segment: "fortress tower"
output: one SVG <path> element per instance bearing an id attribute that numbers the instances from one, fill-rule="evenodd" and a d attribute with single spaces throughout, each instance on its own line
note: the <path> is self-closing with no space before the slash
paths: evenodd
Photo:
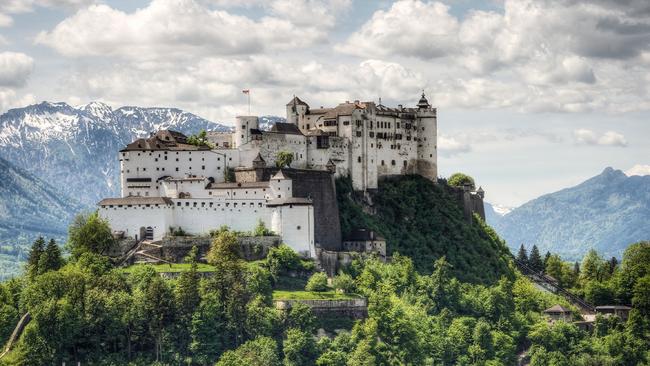
<path id="1" fill-rule="evenodd" d="M 416 114 L 419 121 L 417 128 L 418 135 L 417 156 L 417 173 L 422 176 L 435 181 L 437 178 L 437 114 L 436 109 L 429 104 L 423 92 L 417 106 Z"/>
<path id="2" fill-rule="evenodd" d="M 237 116 L 235 123 L 235 132 L 233 141 L 236 149 L 247 143 L 251 141 L 251 129 L 255 130 L 259 129 L 259 120 L 257 116 Z"/>

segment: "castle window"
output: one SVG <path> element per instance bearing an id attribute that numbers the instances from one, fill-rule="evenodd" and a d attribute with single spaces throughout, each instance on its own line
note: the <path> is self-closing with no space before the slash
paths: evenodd
<path id="1" fill-rule="evenodd" d="M 192 158 L 189 158 L 189 161 L 192 161 Z"/>
<path id="2" fill-rule="evenodd" d="M 164 160 L 167 160 L 167 156 L 164 156 Z"/>
<path id="3" fill-rule="evenodd" d="M 201 202 L 201 207 L 205 207 L 205 202 Z"/>
<path id="4" fill-rule="evenodd" d="M 407 162 L 405 159 L 403 162 L 403 166 L 406 167 L 407 167 Z"/>
<path id="5" fill-rule="evenodd" d="M 430 154 L 430 158 L 432 158 L 432 154 Z"/>
<path id="6" fill-rule="evenodd" d="M 297 227 L 297 230 L 301 230 L 301 226 L 299 224 Z"/>
<path id="7" fill-rule="evenodd" d="M 158 158 L 155 158 L 155 162 L 159 161 L 158 160 Z"/>
<path id="8" fill-rule="evenodd" d="M 395 160 L 392 160 L 391 163 L 391 165 L 395 166 L 396 164 Z"/>
<path id="9" fill-rule="evenodd" d="M 346 126 L 350 124 L 350 122 L 348 121 L 344 121 L 343 124 L 344 125 Z"/>
<path id="10" fill-rule="evenodd" d="M 359 156 L 358 159 L 358 163 L 361 163 L 361 156 Z"/>
<path id="11" fill-rule="evenodd" d="M 194 202 L 193 205 L 193 207 L 197 207 L 197 202 Z"/>
<path id="12" fill-rule="evenodd" d="M 202 165 L 202 170 L 205 170 L 205 165 Z"/>
<path id="13" fill-rule="evenodd" d="M 179 159 L 178 158 L 175 159 L 178 163 Z"/>
<path id="14" fill-rule="evenodd" d="M 187 207 L 191 204 L 189 202 L 186 202 L 186 207 Z"/>
<path id="15" fill-rule="evenodd" d="M 179 206 L 181 206 L 181 202 L 177 202 L 177 206 L 181 207 Z"/>
<path id="16" fill-rule="evenodd" d="M 361 137 L 362 136 L 362 132 L 360 131 L 356 131 L 356 135 L 357 137 Z"/>
<path id="17" fill-rule="evenodd" d="M 209 207 L 213 207 L 213 203 L 211 201 L 209 204 Z"/>
<path id="18" fill-rule="evenodd" d="M 178 166 L 177 168 L 176 166 L 175 171 L 177 171 L 178 173 L 179 169 Z"/>
<path id="19" fill-rule="evenodd" d="M 382 167 L 383 166 L 385 165 L 384 160 L 381 161 L 381 162 Z"/>

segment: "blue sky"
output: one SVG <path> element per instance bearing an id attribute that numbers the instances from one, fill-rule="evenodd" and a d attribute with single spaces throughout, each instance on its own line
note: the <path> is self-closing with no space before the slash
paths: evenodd
<path id="1" fill-rule="evenodd" d="M 320 0 L 102 0 L 0 0 L 0 111 L 42 101 L 64 101 L 74 105 L 100 100 L 114 107 L 125 105 L 178 107 L 219 122 L 229 123 L 247 108 L 241 89 L 252 90 L 253 113 L 284 115 L 284 104 L 294 93 L 314 106 L 331 105 L 347 100 L 377 100 L 380 96 L 385 105 L 415 105 L 423 88 L 439 112 L 440 173 L 446 176 L 459 170 L 472 175 L 487 191 L 487 201 L 513 207 L 533 198 L 580 182 L 610 167 L 650 174 L 650 124 L 650 3 L 644 0 L 554 0 L 436 1 L 414 0 L 386 1 Z"/>

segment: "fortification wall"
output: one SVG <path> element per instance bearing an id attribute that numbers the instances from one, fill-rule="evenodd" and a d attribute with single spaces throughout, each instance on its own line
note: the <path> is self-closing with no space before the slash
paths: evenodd
<path id="1" fill-rule="evenodd" d="M 292 180 L 293 186 L 293 197 L 299 197 L 310 198 L 313 200 L 314 214 L 314 241 L 322 248 L 328 250 L 340 250 L 341 246 L 341 236 L 338 207 L 333 174 L 329 171 L 321 170 L 295 169 L 283 169 L 283 173 Z M 279 169 L 275 167 L 268 167 L 261 169 L 236 169 L 235 174 L 237 182 L 251 181 L 250 179 L 261 177 L 261 181 L 268 181 Z"/>
<path id="2" fill-rule="evenodd" d="M 207 236 L 165 236 L 161 242 L 161 254 L 163 258 L 169 261 L 178 263 L 183 261 L 193 246 L 196 246 L 199 251 L 199 257 L 204 257 L 208 252 L 212 242 L 212 238 Z M 278 236 L 240 236 L 238 239 L 240 246 L 240 256 L 246 260 L 250 261 L 259 260 L 265 258 L 270 248 L 279 246 L 282 239 Z"/>

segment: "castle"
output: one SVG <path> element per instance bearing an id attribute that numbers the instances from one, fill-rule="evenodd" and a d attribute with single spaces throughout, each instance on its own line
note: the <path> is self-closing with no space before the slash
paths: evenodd
<path id="1" fill-rule="evenodd" d="M 180 229 L 189 234 L 202 235 L 223 225 L 239 231 L 251 231 L 260 220 L 271 230 L 281 236 L 284 242 L 302 255 L 315 257 L 317 248 L 336 250 L 342 248 L 333 178 L 342 176 L 349 177 L 355 190 L 366 191 L 377 189 L 380 177 L 409 174 L 418 174 L 435 181 L 437 176 L 437 124 L 436 109 L 431 106 L 423 93 L 415 108 L 391 108 L 372 102 L 346 102 L 332 108 L 312 108 L 296 96 L 286 106 L 287 122 L 275 124 L 270 131 L 260 131 L 258 116 L 238 116 L 232 133 L 208 132 L 208 145 L 190 144 L 186 135 L 172 131 L 158 131 L 149 138 L 136 140 L 119 152 L 121 175 L 121 198 L 106 198 L 99 203 L 99 215 L 108 220 L 114 232 L 136 239 L 159 240 L 173 229 Z M 277 168 L 276 161 L 279 152 L 290 153 L 293 159 L 286 169 Z"/>

